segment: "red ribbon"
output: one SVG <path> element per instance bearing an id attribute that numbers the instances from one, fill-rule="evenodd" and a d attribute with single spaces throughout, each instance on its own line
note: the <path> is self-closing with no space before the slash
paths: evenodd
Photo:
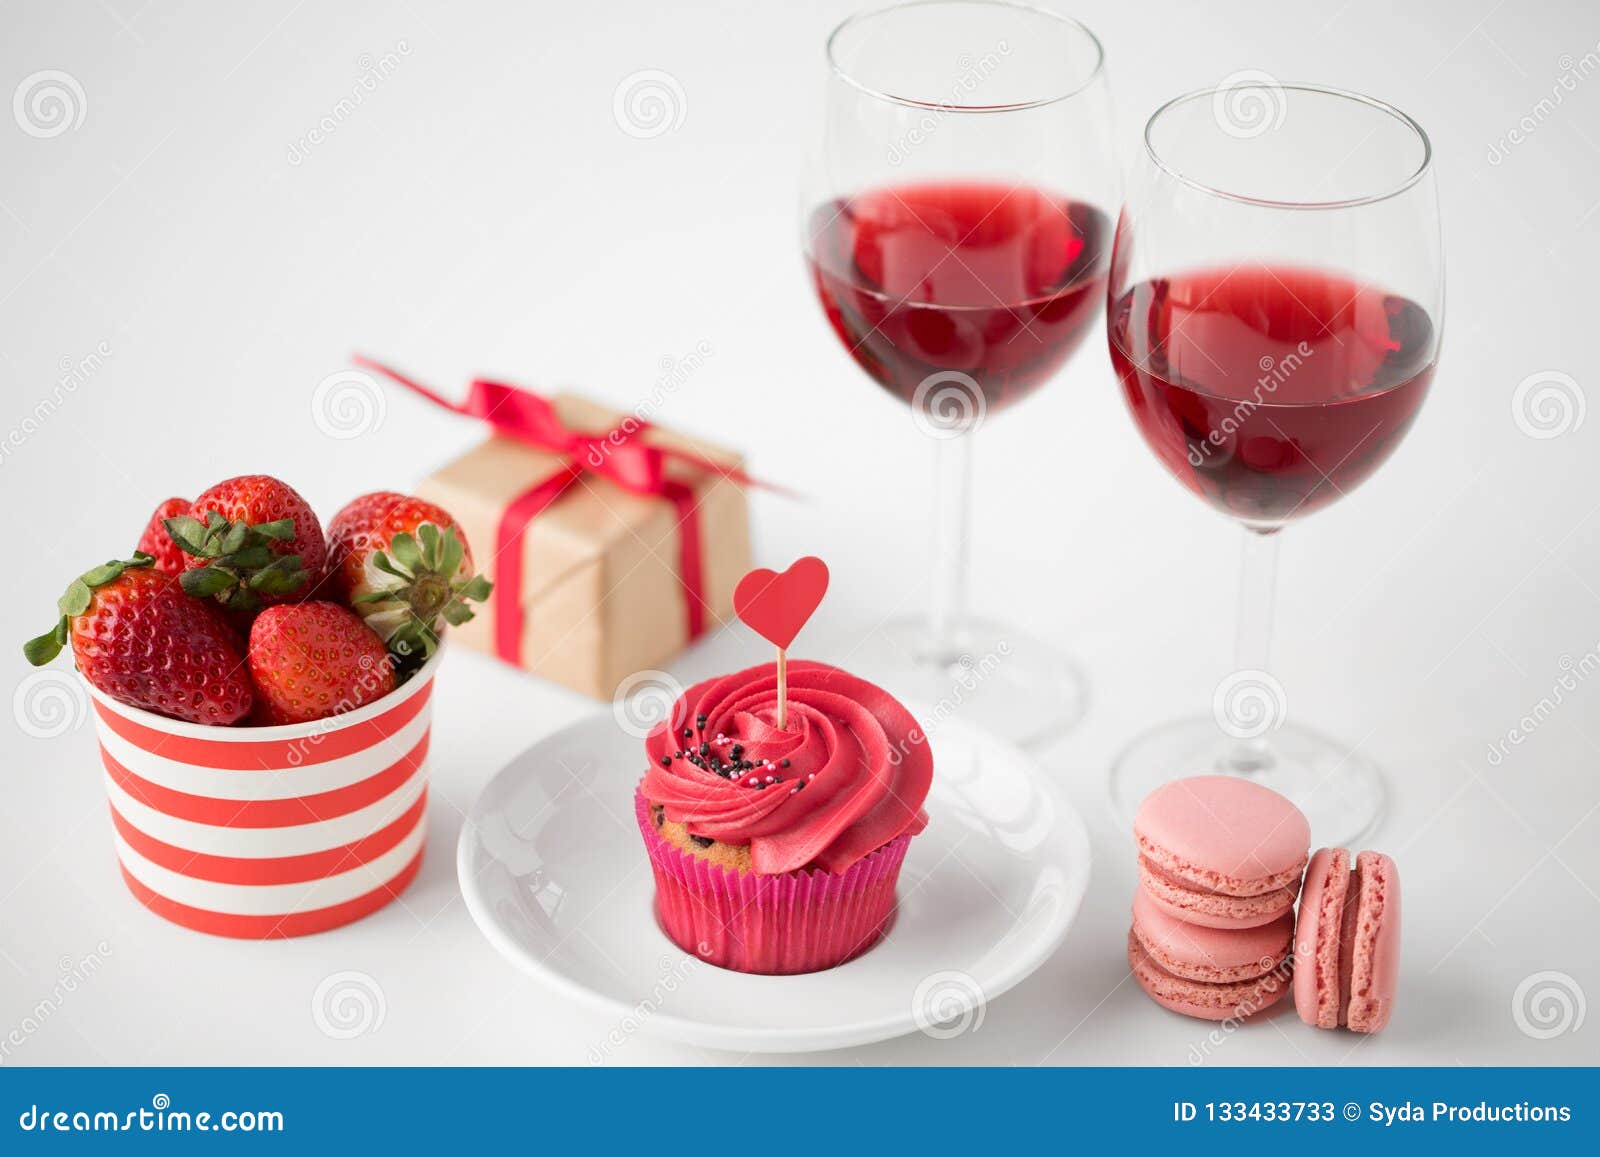
<path id="1" fill-rule="evenodd" d="M 487 422 L 495 432 L 567 459 L 554 473 L 520 493 L 503 512 L 496 531 L 496 579 L 491 598 L 496 653 L 512 664 L 520 663 L 523 617 L 520 596 L 523 574 L 522 540 L 528 525 L 586 474 L 602 476 L 632 493 L 665 498 L 674 505 L 679 527 L 679 579 L 684 591 L 688 639 L 696 639 L 705 629 L 701 540 L 696 498 L 691 487 L 665 475 L 667 461 L 680 461 L 747 485 L 752 482 L 744 473 L 690 453 L 647 443 L 637 438 L 649 425 L 634 417 L 599 435 L 572 430 L 563 423 L 549 399 L 512 385 L 479 379 L 472 382 L 465 402 L 452 402 L 427 387 L 376 361 L 357 355 L 355 361 L 452 412 Z"/>

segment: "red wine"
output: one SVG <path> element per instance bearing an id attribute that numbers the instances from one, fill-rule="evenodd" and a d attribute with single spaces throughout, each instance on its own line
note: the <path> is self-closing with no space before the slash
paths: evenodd
<path id="1" fill-rule="evenodd" d="M 1109 222 L 1097 209 L 1025 186 L 960 183 L 911 185 L 874 190 L 823 205 L 813 212 L 808 233 L 809 255 L 817 291 L 834 330 L 858 363 L 884 388 L 910 403 L 919 384 L 937 371 L 959 371 L 974 378 L 990 411 L 1011 403 L 1051 378 L 1077 346 L 1100 306 Z"/>
<path id="2" fill-rule="evenodd" d="M 1199 271 L 1137 284 L 1110 305 L 1108 332 L 1111 356 L 1133 415 L 1147 443 L 1177 478 L 1211 504 L 1249 523 L 1272 524 L 1316 510 L 1358 485 L 1388 458 L 1411 424 L 1433 378 L 1436 337 L 1431 319 L 1417 303 L 1340 275 L 1310 269 L 1248 265 L 1236 269 Z"/>

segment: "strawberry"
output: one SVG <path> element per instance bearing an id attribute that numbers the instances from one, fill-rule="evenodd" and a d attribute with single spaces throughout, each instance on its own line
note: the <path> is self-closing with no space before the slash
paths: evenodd
<path id="1" fill-rule="evenodd" d="M 225 607 L 245 613 L 308 595 L 321 579 L 326 553 L 321 526 L 307 501 L 289 485 L 266 475 L 244 475 L 216 484 L 194 500 L 187 513 L 163 521 L 172 540 L 188 555 L 181 581 L 185 591 L 198 597 L 213 597 Z"/>
<path id="2" fill-rule="evenodd" d="M 389 693 L 396 685 L 394 668 L 382 640 L 352 610 L 332 602 L 312 601 L 269 607 L 257 616 L 249 633 L 248 664 L 258 694 L 255 721 L 266 724 L 308 722 L 349 711 Z"/>
<path id="3" fill-rule="evenodd" d="M 125 704 L 194 723 L 218 725 L 237 723 L 250 713 L 254 698 L 238 639 L 213 604 L 187 596 L 173 576 L 154 568 L 151 555 L 136 553 L 130 560 L 108 562 L 75 579 L 57 604 L 62 614 L 54 630 L 23 645 L 26 658 L 37 667 L 51 661 L 70 640 L 77 667 L 93 686 Z"/>
<path id="4" fill-rule="evenodd" d="M 191 506 L 191 500 L 173 497 L 163 501 L 148 520 L 146 526 L 137 543 L 136 552 L 153 556 L 155 569 L 175 577 L 180 576 L 186 568 L 184 551 L 173 542 L 164 525 L 166 519 L 187 514 Z"/>
<path id="5" fill-rule="evenodd" d="M 402 656 L 431 655 L 437 647 L 443 621 L 454 626 L 474 617 L 469 602 L 485 600 L 493 587 L 487 578 L 473 574 L 472 556 L 464 534 L 447 510 L 426 501 L 394 492 L 374 492 L 356 498 L 335 515 L 328 528 L 329 587 L 334 595 L 358 611 L 395 654 Z"/>

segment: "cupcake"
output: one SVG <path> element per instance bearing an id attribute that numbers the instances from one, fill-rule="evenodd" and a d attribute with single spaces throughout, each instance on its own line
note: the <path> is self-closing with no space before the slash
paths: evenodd
<path id="1" fill-rule="evenodd" d="M 907 709 L 880 688 L 832 666 L 807 660 L 787 663 L 787 727 L 779 728 L 777 665 L 770 663 L 692 686 L 645 742 L 650 765 L 636 793 L 636 813 L 656 879 L 656 913 L 663 930 L 678 946 L 718 966 L 749 973 L 790 974 L 830 969 L 868 950 L 883 936 L 893 916 L 895 886 L 909 842 L 928 822 L 923 806 L 932 778 L 932 756 L 925 736 Z"/>

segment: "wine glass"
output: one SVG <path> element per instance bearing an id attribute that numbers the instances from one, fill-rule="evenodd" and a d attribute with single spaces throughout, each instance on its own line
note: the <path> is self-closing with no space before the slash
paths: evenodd
<path id="1" fill-rule="evenodd" d="M 835 334 L 873 381 L 909 406 L 914 425 L 931 439 L 935 462 L 932 604 L 924 617 L 889 622 L 862 640 L 868 654 L 851 657 L 892 688 L 923 701 L 957 703 L 962 715 L 1018 742 L 1031 742 L 1075 723 L 1085 704 L 1085 685 L 1074 664 L 1017 628 L 971 617 L 967 611 L 972 440 L 979 426 L 1052 379 L 1098 317 L 1111 244 L 1111 214 L 1119 196 L 1100 44 L 1084 26 L 1064 16 L 1002 0 L 919 0 L 860 14 L 841 23 L 827 41 L 828 74 L 820 152 L 808 167 L 802 189 L 802 235 L 816 291 Z M 1017 503 L 1054 497 L 1018 494 Z"/>
<path id="2" fill-rule="evenodd" d="M 1444 299 L 1439 218 L 1428 137 L 1415 121 L 1390 105 L 1358 94 L 1312 85 L 1282 84 L 1253 72 L 1241 83 L 1178 97 L 1160 108 L 1147 124 L 1141 173 L 1119 220 L 1107 293 L 1109 351 L 1135 424 L 1162 464 L 1193 493 L 1243 525 L 1245 546 L 1235 669 L 1214 690 L 1212 716 L 1150 730 L 1123 753 L 1112 771 L 1112 795 L 1128 815 L 1149 791 L 1170 778 L 1209 769 L 1245 776 L 1281 792 L 1304 809 L 1320 844 L 1352 842 L 1380 817 L 1385 794 L 1379 769 L 1356 748 L 1285 720 L 1290 699 L 1267 667 L 1279 529 L 1348 493 L 1386 461 L 1413 422 L 1431 383 L 1440 346 Z"/>

